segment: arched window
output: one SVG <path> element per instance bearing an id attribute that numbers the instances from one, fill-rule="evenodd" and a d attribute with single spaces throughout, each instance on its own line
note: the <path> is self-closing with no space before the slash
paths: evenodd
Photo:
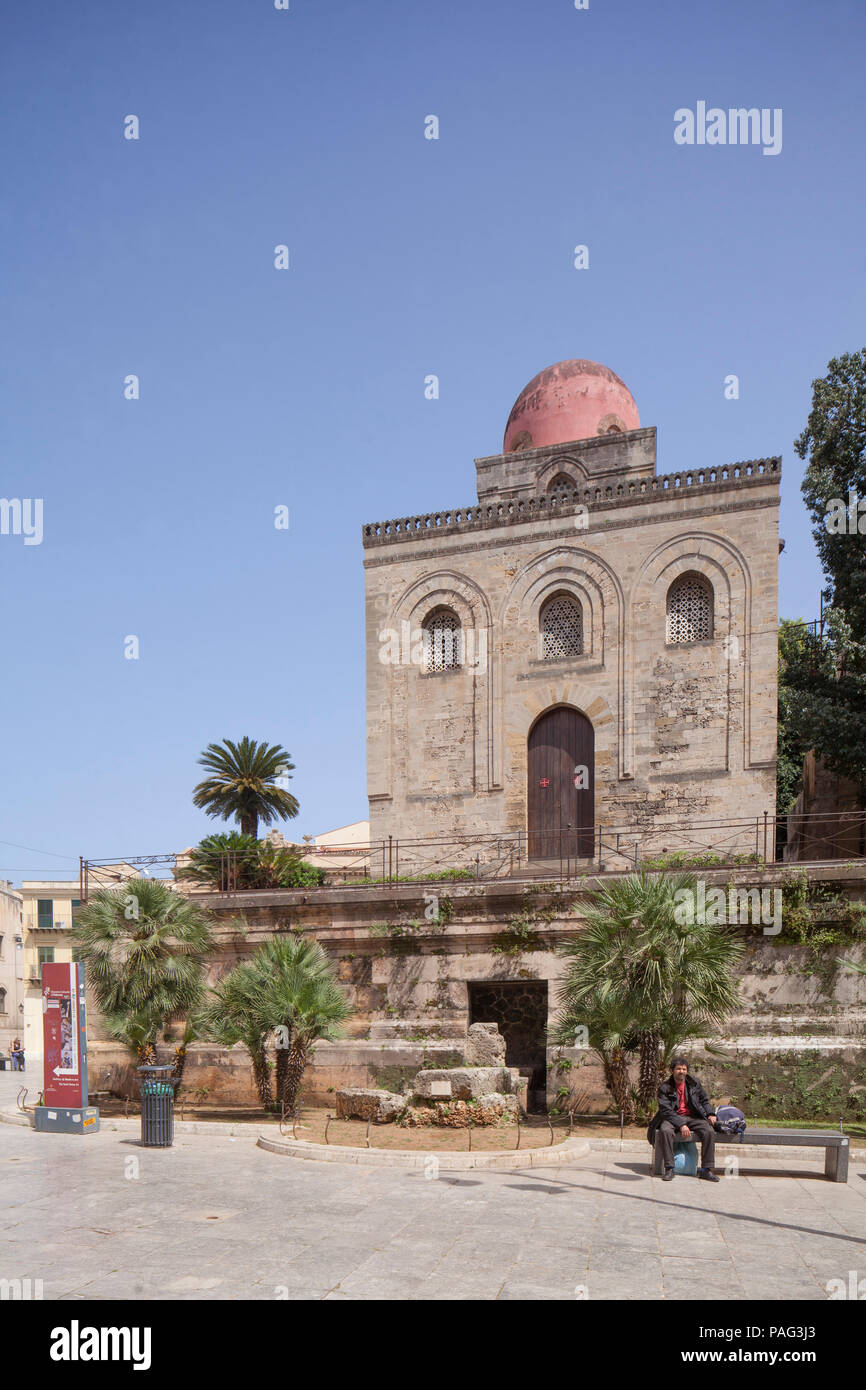
<path id="1" fill-rule="evenodd" d="M 702 576 L 696 573 L 688 573 L 675 580 L 668 591 L 667 606 L 666 641 L 670 644 L 684 644 L 711 639 L 713 635 L 713 591 L 709 582 Z"/>
<path id="2" fill-rule="evenodd" d="M 6 988 L 0 987 L 0 1014 L 6 1014 L 6 997 L 7 993 Z"/>
<path id="3" fill-rule="evenodd" d="M 583 654 L 583 635 L 582 608 L 579 601 L 567 593 L 557 593 L 544 603 L 540 614 L 541 652 L 542 660 L 553 660 Z"/>
<path id="4" fill-rule="evenodd" d="M 556 498 L 559 502 L 570 502 L 577 487 L 576 481 L 564 473 L 559 473 L 553 479 L 547 489 L 547 497 Z"/>
<path id="5" fill-rule="evenodd" d="M 424 667 L 427 672 L 436 672 L 460 667 L 462 663 L 462 632 L 459 619 L 451 609 L 441 607 L 432 611 L 423 622 L 423 632 Z"/>

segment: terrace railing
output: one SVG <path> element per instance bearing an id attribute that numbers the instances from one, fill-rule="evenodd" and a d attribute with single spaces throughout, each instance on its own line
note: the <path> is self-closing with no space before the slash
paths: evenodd
<path id="1" fill-rule="evenodd" d="M 303 885 L 301 891 L 308 895 L 336 885 L 360 889 L 381 884 L 537 879 L 567 881 L 586 875 L 670 868 L 855 862 L 866 861 L 866 810 L 777 816 L 768 812 L 756 817 L 712 819 L 638 825 L 600 825 L 591 830 L 570 826 L 547 832 L 533 832 L 531 841 L 525 830 L 499 833 L 469 833 L 419 838 L 389 836 L 363 845 L 297 846 L 305 862 L 325 871 L 323 885 Z M 162 877 L 174 873 L 181 855 L 169 854 L 81 860 L 80 898 L 85 901 L 96 886 L 117 887 L 129 873 L 147 868 Z M 188 890 L 232 895 L 242 892 L 280 891 L 274 887 L 250 888 L 236 855 L 218 854 L 206 881 L 188 883 Z"/>

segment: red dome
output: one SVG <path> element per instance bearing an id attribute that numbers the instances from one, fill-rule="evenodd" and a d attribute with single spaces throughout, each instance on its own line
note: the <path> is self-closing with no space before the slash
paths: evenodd
<path id="1" fill-rule="evenodd" d="M 622 380 L 607 367 L 591 361 L 579 359 L 560 362 L 542 371 L 522 390 L 512 409 L 506 426 L 503 453 L 513 452 L 640 428 L 640 420 L 634 399 Z"/>

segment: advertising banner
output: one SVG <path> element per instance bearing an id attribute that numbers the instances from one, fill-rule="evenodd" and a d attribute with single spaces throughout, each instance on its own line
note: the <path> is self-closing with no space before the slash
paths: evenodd
<path id="1" fill-rule="evenodd" d="M 84 968 L 76 963 L 51 963 L 42 966 L 42 987 L 44 1066 L 43 1102 L 45 1106 L 87 1107 L 87 1073 Z"/>

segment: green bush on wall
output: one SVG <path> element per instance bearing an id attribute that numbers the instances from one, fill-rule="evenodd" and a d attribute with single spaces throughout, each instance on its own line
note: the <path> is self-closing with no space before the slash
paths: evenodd
<path id="1" fill-rule="evenodd" d="M 756 1116 L 769 1120 L 827 1123 L 836 1127 L 840 1122 L 862 1124 L 866 1121 L 866 1059 L 850 1063 L 817 1049 L 773 1053 L 763 1056 L 748 1055 L 731 1062 L 722 1062 L 710 1057 L 696 1059 L 694 1067 L 715 1102 L 728 1097 L 749 1117 Z"/>

